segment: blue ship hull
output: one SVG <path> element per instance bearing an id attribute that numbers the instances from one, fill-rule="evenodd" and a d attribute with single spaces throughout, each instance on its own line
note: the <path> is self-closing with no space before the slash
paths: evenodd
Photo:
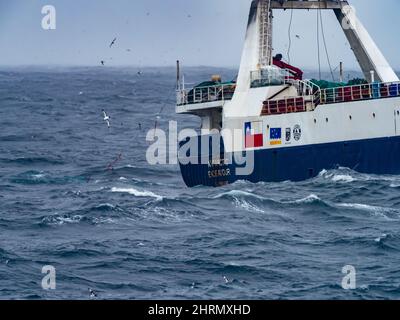
<path id="1" fill-rule="evenodd" d="M 238 166 L 234 163 L 226 165 L 220 165 L 194 164 L 180 165 L 183 179 L 188 188 L 200 185 L 216 187 L 232 183 L 238 180 L 245 180 L 255 183 L 263 181 L 267 182 L 292 181 L 302 181 L 316 176 L 323 170 L 334 169 L 338 167 L 346 167 L 362 173 L 383 174 L 400 174 L 400 136 L 383 138 L 309 145 L 297 147 L 285 147 L 274 149 L 255 150 L 254 155 L 254 171 L 250 175 L 244 176 L 237 175 L 235 171 Z M 222 146 L 221 151 L 221 158 L 224 159 Z"/>

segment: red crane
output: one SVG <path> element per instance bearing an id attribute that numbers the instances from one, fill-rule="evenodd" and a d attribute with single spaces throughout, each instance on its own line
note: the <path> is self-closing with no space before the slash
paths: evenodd
<path id="1" fill-rule="evenodd" d="M 295 80 L 302 80 L 303 78 L 303 71 L 298 68 L 286 63 L 282 61 L 282 56 L 280 53 L 273 58 L 273 64 L 278 67 L 282 69 L 286 70 L 293 76 L 289 78 L 291 78 Z"/>

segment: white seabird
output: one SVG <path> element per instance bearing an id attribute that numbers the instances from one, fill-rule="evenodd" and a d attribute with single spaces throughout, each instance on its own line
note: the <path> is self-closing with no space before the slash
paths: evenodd
<path id="1" fill-rule="evenodd" d="M 90 298 L 96 298 L 97 296 L 97 294 L 93 289 L 89 288 Z"/>
<path id="2" fill-rule="evenodd" d="M 110 119 L 111 119 L 107 114 L 104 109 L 102 110 L 104 118 L 103 120 L 107 123 L 108 128 L 110 128 Z"/>

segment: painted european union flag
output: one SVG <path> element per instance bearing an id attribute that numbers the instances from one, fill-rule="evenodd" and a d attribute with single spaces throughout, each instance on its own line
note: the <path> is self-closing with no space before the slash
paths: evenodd
<path id="1" fill-rule="evenodd" d="M 270 131 L 270 139 L 273 140 L 281 140 L 282 136 L 282 129 L 280 128 L 271 128 Z"/>

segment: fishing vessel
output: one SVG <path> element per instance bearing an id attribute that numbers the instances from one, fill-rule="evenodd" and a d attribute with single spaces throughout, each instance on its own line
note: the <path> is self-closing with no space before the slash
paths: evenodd
<path id="1" fill-rule="evenodd" d="M 237 79 L 231 82 L 222 82 L 218 76 L 192 88 L 186 89 L 178 70 L 177 101 L 176 112 L 180 114 L 191 114 L 201 117 L 202 133 L 179 143 L 184 153 L 179 154 L 180 166 L 183 179 L 187 186 L 222 186 L 240 180 L 255 182 L 298 181 L 314 177 L 322 171 L 342 167 L 365 173 L 400 174 L 400 83 L 398 77 L 347 1 L 323 0 L 318 1 L 254 0 L 251 5 L 241 62 Z M 276 10 L 332 10 L 356 57 L 365 78 L 361 81 L 350 83 L 323 83 L 319 81 L 304 79 L 302 70 L 283 61 L 282 56 L 273 51 L 273 12 Z M 248 155 L 252 162 L 250 171 L 238 170 L 245 165 L 237 160 Z M 225 131 L 240 132 L 240 138 L 227 138 Z M 218 152 L 210 152 L 216 137 L 220 142 Z M 188 146 L 198 145 L 198 152 L 194 152 Z"/>

